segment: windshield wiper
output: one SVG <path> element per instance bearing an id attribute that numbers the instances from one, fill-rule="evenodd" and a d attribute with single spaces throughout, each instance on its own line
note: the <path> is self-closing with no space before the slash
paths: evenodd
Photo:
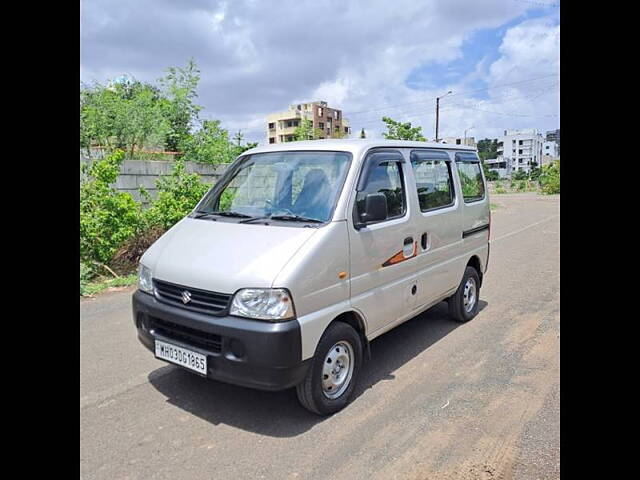
<path id="1" fill-rule="evenodd" d="M 215 215 L 230 217 L 245 218 L 254 218 L 249 215 L 238 212 L 228 211 L 213 211 L 215 212 L 210 212 L 210 214 Z"/>
<path id="2" fill-rule="evenodd" d="M 275 215 L 268 217 L 273 220 L 290 221 L 294 221 L 310 223 L 324 223 L 324 221 L 315 218 L 311 218 L 297 215 Z"/>
<path id="3" fill-rule="evenodd" d="M 271 218 L 268 216 L 259 216 L 257 217 L 252 217 L 241 220 L 237 223 L 247 223 L 258 220 L 263 220 Z"/>
<path id="4" fill-rule="evenodd" d="M 212 212 L 198 211 L 196 211 L 196 213 L 193 218 L 199 219 L 202 218 L 212 215 Z M 217 219 L 213 218 L 210 219 L 217 222 Z"/>

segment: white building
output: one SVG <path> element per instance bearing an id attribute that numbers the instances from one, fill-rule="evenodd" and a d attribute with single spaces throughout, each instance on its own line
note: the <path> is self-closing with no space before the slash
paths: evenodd
<path id="1" fill-rule="evenodd" d="M 558 144 L 554 141 L 545 141 L 543 144 L 543 156 L 549 156 L 553 158 L 557 158 L 559 155 L 559 151 Z"/>
<path id="2" fill-rule="evenodd" d="M 483 162 L 489 170 L 497 172 L 500 178 L 505 178 L 510 177 L 511 173 L 511 164 L 502 157 L 499 157 L 495 159 L 488 159 Z"/>
<path id="3" fill-rule="evenodd" d="M 543 145 L 545 142 L 543 135 L 535 129 L 526 129 L 522 130 L 505 130 L 504 136 L 499 139 L 497 154 L 501 162 L 505 162 L 509 167 L 509 174 L 520 171 L 529 172 L 533 163 L 541 167 L 543 152 Z"/>
<path id="4" fill-rule="evenodd" d="M 477 148 L 477 144 L 474 137 L 446 137 L 441 139 L 441 143 L 470 146 L 476 148 Z"/>

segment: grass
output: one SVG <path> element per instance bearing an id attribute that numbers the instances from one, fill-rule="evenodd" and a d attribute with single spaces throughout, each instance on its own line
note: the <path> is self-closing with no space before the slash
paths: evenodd
<path id="1" fill-rule="evenodd" d="M 490 203 L 490 209 L 491 211 L 496 210 L 501 207 L 499 206 L 501 205 L 494 203 Z"/>
<path id="2" fill-rule="evenodd" d="M 80 290 L 80 296 L 91 296 L 113 287 L 124 287 L 134 285 L 137 281 L 137 274 L 131 274 L 133 275 L 123 276 L 118 278 L 106 277 L 97 278 L 85 283 L 81 283 Z"/>

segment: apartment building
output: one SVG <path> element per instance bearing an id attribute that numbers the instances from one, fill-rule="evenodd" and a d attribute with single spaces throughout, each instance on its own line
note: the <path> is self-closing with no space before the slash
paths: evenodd
<path id="1" fill-rule="evenodd" d="M 267 140 L 269 144 L 289 142 L 295 140 L 294 135 L 295 130 L 300 124 L 303 119 L 310 120 L 314 130 L 320 130 L 324 134 L 319 138 L 334 138 L 338 136 L 341 138 L 348 136 L 351 132 L 348 120 L 343 117 L 341 110 L 329 107 L 325 101 L 314 101 L 312 102 L 290 105 L 289 109 L 285 111 L 273 113 L 267 116 Z"/>
<path id="2" fill-rule="evenodd" d="M 559 146 L 560 142 L 560 129 L 556 129 L 556 130 L 546 132 L 546 140 L 549 141 L 555 141 Z"/>
<path id="3" fill-rule="evenodd" d="M 557 154 L 554 156 L 559 157 L 560 155 L 560 129 L 556 129 L 556 130 L 546 132 L 546 141 L 549 142 L 555 142 L 555 143 L 557 147 Z"/>
<path id="4" fill-rule="evenodd" d="M 504 136 L 499 139 L 497 152 L 500 162 L 506 162 L 510 167 L 510 173 L 521 171 L 529 172 L 533 163 L 539 166 L 542 164 L 544 138 L 540 132 L 536 129 L 524 129 L 522 130 L 504 130 Z"/>
<path id="5" fill-rule="evenodd" d="M 559 149 L 558 144 L 554 141 L 546 141 L 544 142 L 543 143 L 543 156 L 549 156 L 555 158 L 559 157 Z"/>
<path id="6" fill-rule="evenodd" d="M 474 137 L 446 137 L 441 140 L 442 143 L 460 145 L 464 145 L 473 147 L 477 149 L 477 144 Z"/>
<path id="7" fill-rule="evenodd" d="M 511 176 L 511 162 L 509 162 L 502 157 L 499 157 L 494 159 L 486 159 L 484 162 L 488 169 L 496 172 L 500 178 L 505 178 Z"/>

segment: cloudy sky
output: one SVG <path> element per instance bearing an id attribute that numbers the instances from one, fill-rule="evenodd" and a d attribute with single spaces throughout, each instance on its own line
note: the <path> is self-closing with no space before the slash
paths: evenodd
<path id="1" fill-rule="evenodd" d="M 537 128 L 543 131 L 559 128 L 559 0 L 339 0 L 280 0 L 271 2 L 252 0 L 82 0 L 81 5 L 81 82 L 105 82 L 124 73 L 143 81 L 153 81 L 165 74 L 166 67 L 184 65 L 192 57 L 201 69 L 198 103 L 204 107 L 202 118 L 220 119 L 224 127 L 234 131 L 242 129 L 247 139 L 266 143 L 266 114 L 287 109 L 290 104 L 312 100 L 326 100 L 331 106 L 343 109 L 355 135 L 363 127 L 371 138 L 383 132 L 382 115 L 422 126 L 427 139 L 434 139 L 435 117 L 435 97 L 453 91 L 441 101 L 440 136 L 463 136 L 465 129 L 475 138 L 496 137 L 506 128 Z"/>

